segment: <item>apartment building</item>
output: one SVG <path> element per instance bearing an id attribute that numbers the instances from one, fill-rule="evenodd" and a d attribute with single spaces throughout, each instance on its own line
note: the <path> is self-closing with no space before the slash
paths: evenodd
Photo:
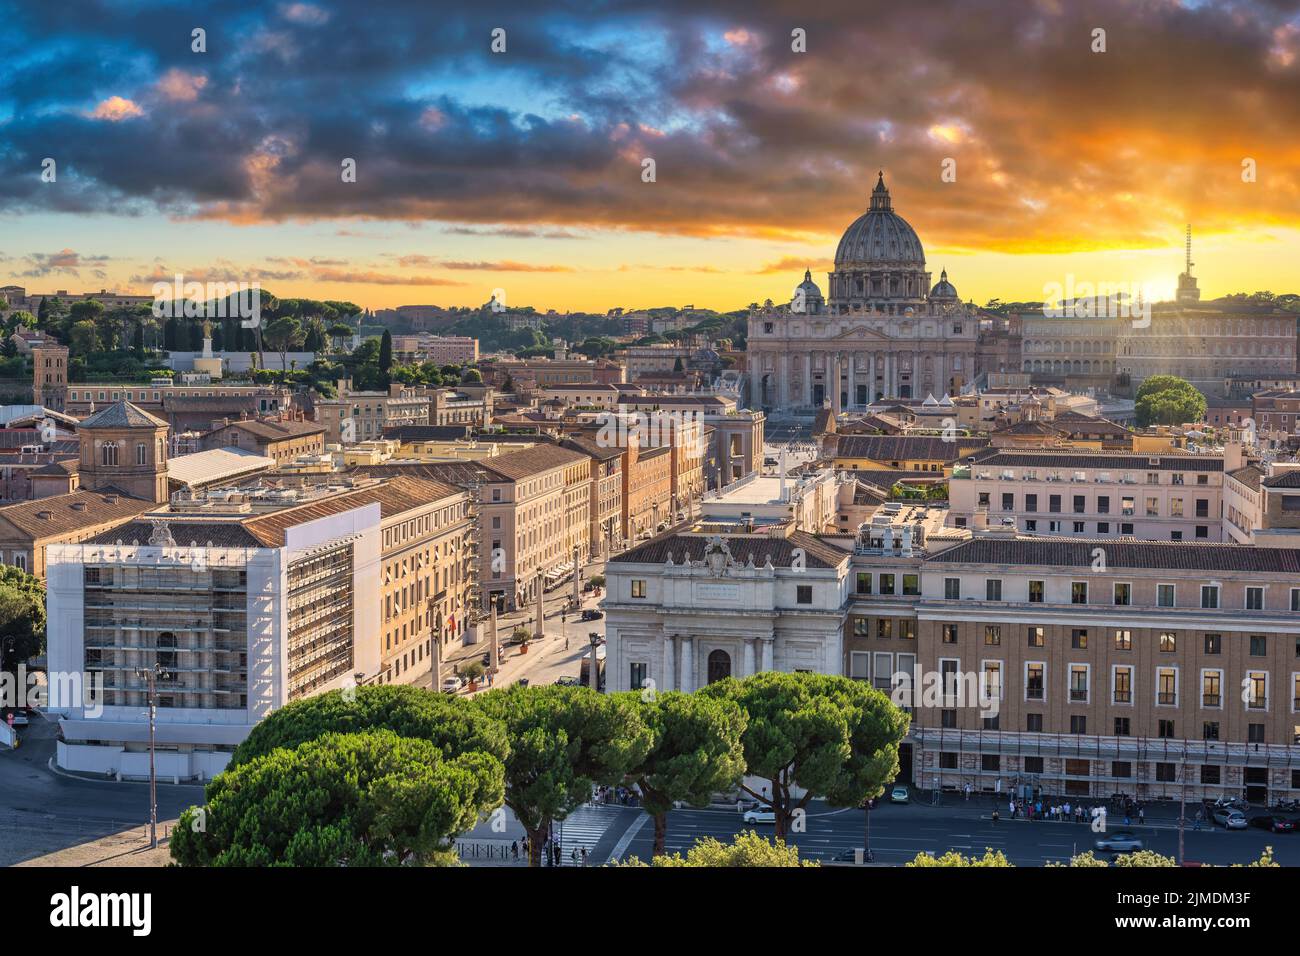
<path id="1" fill-rule="evenodd" d="M 380 664 L 376 683 L 409 683 L 431 668 L 433 639 L 444 647 L 463 636 L 471 610 L 473 540 L 467 493 L 450 485 L 425 479 L 401 476 L 387 482 L 389 490 L 406 496 L 408 507 L 390 510 L 381 520 L 381 587 L 382 601 Z"/>
<path id="2" fill-rule="evenodd" d="M 315 401 L 315 421 L 324 428 L 325 442 L 329 444 L 353 444 L 382 438 L 384 429 L 402 426 L 430 424 L 430 412 L 432 401 L 430 390 L 423 387 L 410 388 L 394 382 L 386 392 L 374 391 L 353 391 L 349 380 L 340 380 L 336 387 L 337 397 L 333 399 L 319 399 Z"/>
<path id="3" fill-rule="evenodd" d="M 411 335 L 392 335 L 393 355 L 402 362 L 430 362 L 442 365 L 449 364 L 462 365 L 476 363 L 479 357 L 479 343 L 477 339 L 467 336 L 441 336 L 422 333 Z"/>
<path id="4" fill-rule="evenodd" d="M 1093 537 L 1132 536 L 1148 540 L 1222 541 L 1224 456 L 1179 454 L 1134 455 L 1078 450 L 1015 450 L 993 449 L 973 455 L 969 461 L 954 468 L 949 483 L 950 518 L 956 527 L 977 527 L 992 523 L 1011 524 L 1025 534 L 1072 535 Z M 1230 470 L 1241 465 L 1239 448 L 1229 463 Z"/>
<path id="5" fill-rule="evenodd" d="M 165 421 L 175 433 L 196 429 L 207 430 L 217 420 L 262 417 L 288 411 L 292 405 L 290 394 L 274 386 L 217 384 L 175 385 L 168 379 L 159 379 L 147 384 L 97 383 L 69 383 L 63 409 L 68 414 L 83 419 L 108 404 L 126 401 Z"/>
<path id="6" fill-rule="evenodd" d="M 161 665 L 158 704 L 159 774 L 179 780 L 207 779 L 224 768 L 230 753 L 258 721 L 287 702 L 355 682 L 407 682 L 429 669 L 433 638 L 447 642 L 461 635 L 471 583 L 467 495 L 444 484 L 403 476 L 358 486 L 329 481 L 288 489 L 219 489 L 195 493 L 77 545 L 56 545 L 48 551 L 49 658 L 52 675 L 98 674 L 103 686 L 95 702 L 75 694 L 51 703 L 61 716 L 60 767 L 142 778 L 148 771 L 145 683 L 137 669 Z"/>
<path id="7" fill-rule="evenodd" d="M 928 472 L 951 475 L 955 464 L 977 451 L 988 447 L 989 439 L 957 434 L 948 439 L 937 435 L 921 436 L 908 435 L 890 436 L 842 435 L 831 433 L 823 440 L 823 452 L 833 458 L 836 468 L 844 470 L 877 470 L 883 468 Z"/>
<path id="8" fill-rule="evenodd" d="M 589 515 L 591 541 L 590 552 L 593 560 L 610 555 L 614 548 L 622 545 L 622 470 L 623 450 L 616 447 L 603 447 L 587 436 L 579 435 L 560 440 L 561 446 L 588 455 L 591 459 L 592 476 Z"/>
<path id="9" fill-rule="evenodd" d="M 239 448 L 273 460 L 278 464 L 287 464 L 304 455 L 318 455 L 324 452 L 326 428 L 319 423 L 281 416 L 273 418 L 247 419 L 234 421 L 224 420 L 199 438 L 200 449 Z"/>
<path id="10" fill-rule="evenodd" d="M 855 594 L 847 627 L 875 634 L 883 614 L 912 622 L 878 644 L 884 654 L 901 654 L 937 680 L 916 680 L 911 737 L 915 749 L 912 779 L 919 786 L 993 790 L 1024 786 L 1097 798 L 1121 791 L 1142 799 L 1177 798 L 1185 784 L 1189 799 L 1231 794 L 1264 804 L 1300 789 L 1300 551 L 1192 543 L 1036 540 L 989 536 L 924 556 L 909 594 L 888 596 Z M 859 573 L 897 574 L 866 556 L 853 567 Z"/>

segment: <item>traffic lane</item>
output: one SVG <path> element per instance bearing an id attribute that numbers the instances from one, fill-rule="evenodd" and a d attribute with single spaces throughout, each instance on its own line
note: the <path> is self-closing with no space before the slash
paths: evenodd
<path id="1" fill-rule="evenodd" d="M 1004 852 L 1009 861 L 1019 866 L 1039 866 L 1049 862 L 1065 863 L 1074 855 L 1091 850 L 1096 836 L 1086 824 L 976 819 L 972 816 L 943 816 L 920 807 L 886 805 L 872 812 L 870 843 L 877 862 L 897 864 L 908 862 L 921 852 L 941 854 L 950 850 L 981 856 L 987 847 Z M 1275 860 L 1283 865 L 1300 865 L 1300 836 L 1253 831 L 1187 831 L 1185 835 L 1185 859 L 1223 865 L 1256 861 L 1266 846 L 1273 846 Z M 815 810 L 806 817 L 806 832 L 790 835 L 789 841 L 800 847 L 803 858 L 827 861 L 843 851 L 863 846 L 864 814 L 857 810 Z M 682 810 L 669 813 L 666 847 L 669 852 L 687 852 L 701 836 L 728 842 L 746 826 L 733 810 Z M 1134 827 L 1148 848 L 1168 856 L 1177 856 L 1177 831 Z M 631 843 L 626 853 L 648 860 L 653 844 L 653 830 L 644 827 Z M 753 827 L 767 837 L 773 833 L 770 824 Z"/>

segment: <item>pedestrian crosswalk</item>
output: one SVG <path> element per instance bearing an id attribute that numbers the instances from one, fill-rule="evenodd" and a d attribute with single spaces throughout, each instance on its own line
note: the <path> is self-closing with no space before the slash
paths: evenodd
<path id="1" fill-rule="evenodd" d="M 587 854 L 587 865 L 599 865 L 606 862 L 602 859 L 597 860 L 593 853 L 596 846 L 617 817 L 620 807 L 599 805 L 586 805 L 576 810 L 563 821 L 555 825 L 555 832 L 560 844 L 562 866 L 581 866 L 584 848 Z M 573 855 L 576 850 L 577 854 L 576 861 Z"/>

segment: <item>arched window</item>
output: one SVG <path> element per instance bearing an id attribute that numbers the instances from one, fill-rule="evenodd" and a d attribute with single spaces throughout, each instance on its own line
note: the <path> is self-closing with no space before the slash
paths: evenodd
<path id="1" fill-rule="evenodd" d="M 118 464 L 117 445 L 112 442 L 105 442 L 101 447 L 101 465 L 113 466 Z"/>
<path id="2" fill-rule="evenodd" d="M 722 650 L 714 650 L 709 655 L 707 660 L 708 678 L 708 683 L 712 684 L 725 678 L 731 676 L 731 660 L 729 654 Z"/>

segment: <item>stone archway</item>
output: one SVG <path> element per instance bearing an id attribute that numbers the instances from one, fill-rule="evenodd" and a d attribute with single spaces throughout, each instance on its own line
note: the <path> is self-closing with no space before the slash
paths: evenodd
<path id="1" fill-rule="evenodd" d="M 731 656 L 725 650 L 715 650 L 709 653 L 707 660 L 707 682 L 711 684 L 731 676 L 732 670 Z"/>

